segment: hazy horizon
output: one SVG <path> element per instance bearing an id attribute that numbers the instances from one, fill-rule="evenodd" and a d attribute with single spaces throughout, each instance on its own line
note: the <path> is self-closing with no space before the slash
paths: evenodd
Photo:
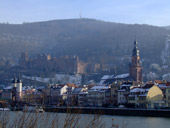
<path id="1" fill-rule="evenodd" d="M 7 0 L 1 1 L 0 8 L 0 14 L 1 16 L 0 21 L 1 23 L 5 22 L 9 22 L 11 24 L 21 24 L 24 22 L 34 22 L 45 21 L 65 19 L 76 19 L 81 17 L 85 18 L 94 19 L 111 22 L 131 24 L 146 24 L 158 26 L 170 26 L 170 19 L 169 15 L 170 13 L 170 9 L 168 6 L 170 3 L 170 1 L 166 0 L 162 1 L 158 0 L 150 0 L 146 1 L 138 0 L 139 1 L 131 0 L 127 1 L 123 0 L 114 0 L 116 1 L 108 0 L 107 1 L 101 0 L 92 0 L 94 1 L 86 0 L 87 1 L 79 0 L 69 1 L 65 0 L 59 1 L 61 0 L 53 0 L 49 1 L 43 0 L 20 0 L 16 1 Z"/>
<path id="2" fill-rule="evenodd" d="M 120 22 L 108 21 L 99 19 L 89 18 L 81 17 L 83 18 L 76 18 L 62 19 L 54 19 L 46 20 L 42 21 L 44 20 L 36 21 L 31 21 L 29 22 L 25 21 L 21 23 L 11 23 L 7 21 L 8 22 L 0 22 L 0 24 L 4 24 L 19 25 L 32 23 L 47 22 L 53 21 L 68 20 L 83 20 L 81 19 L 94 20 L 104 22 L 121 24 L 134 25 L 136 24 L 141 25 L 148 25 L 160 27 L 169 27 L 170 25 L 165 26 L 161 26 L 149 24 L 141 23 L 128 23 Z"/>

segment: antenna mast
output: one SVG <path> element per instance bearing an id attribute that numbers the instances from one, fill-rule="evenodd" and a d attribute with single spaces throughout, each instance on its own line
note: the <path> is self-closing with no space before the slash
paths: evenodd
<path id="1" fill-rule="evenodd" d="M 82 11 L 80 9 L 80 14 L 79 18 L 82 19 Z"/>

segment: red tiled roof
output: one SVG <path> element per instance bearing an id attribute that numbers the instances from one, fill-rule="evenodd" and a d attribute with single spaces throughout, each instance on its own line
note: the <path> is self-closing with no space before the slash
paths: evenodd
<path id="1" fill-rule="evenodd" d="M 158 80 L 153 81 L 159 84 L 165 84 L 166 82 L 167 81 Z"/>
<path id="2" fill-rule="evenodd" d="M 76 89 L 77 85 L 73 84 L 69 84 L 71 83 L 67 84 L 66 85 L 70 87 L 75 87 Z"/>

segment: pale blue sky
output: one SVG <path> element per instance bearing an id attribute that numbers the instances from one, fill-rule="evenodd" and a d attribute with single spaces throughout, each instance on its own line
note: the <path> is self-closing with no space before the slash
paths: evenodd
<path id="1" fill-rule="evenodd" d="M 165 26 L 170 25 L 170 0 L 0 0 L 0 22 L 18 23 L 27 22 L 44 21 L 58 19 L 68 19 L 79 18 L 81 11 L 82 17 L 86 18 L 90 18 L 113 22 L 128 23 L 132 24 L 135 23 L 144 24 L 148 24 L 160 26 Z"/>

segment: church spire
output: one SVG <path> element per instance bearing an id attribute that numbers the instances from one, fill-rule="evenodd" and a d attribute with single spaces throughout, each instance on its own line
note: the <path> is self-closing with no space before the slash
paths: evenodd
<path id="1" fill-rule="evenodd" d="M 132 52 L 132 56 L 139 56 L 139 50 L 137 44 L 138 46 L 138 43 L 136 39 L 134 42 L 134 47 Z"/>

